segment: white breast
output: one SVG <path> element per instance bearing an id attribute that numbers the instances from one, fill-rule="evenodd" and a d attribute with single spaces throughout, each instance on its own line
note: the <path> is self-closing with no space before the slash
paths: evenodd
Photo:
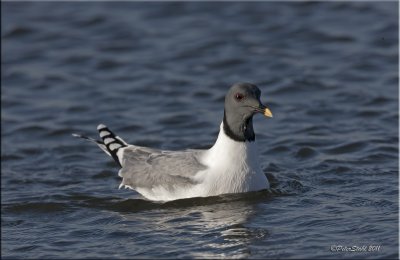
<path id="1" fill-rule="evenodd" d="M 236 193 L 261 190 L 269 188 L 269 183 L 265 175 L 262 171 L 259 163 L 258 150 L 256 142 L 237 142 L 228 137 L 223 130 L 222 122 L 221 125 L 219 135 L 217 140 L 213 147 L 206 151 L 202 159 L 202 163 L 208 166 L 207 170 L 198 173 L 197 177 L 201 183 L 200 187 L 203 192 L 202 196 L 208 196 L 217 195 L 225 193 Z"/>

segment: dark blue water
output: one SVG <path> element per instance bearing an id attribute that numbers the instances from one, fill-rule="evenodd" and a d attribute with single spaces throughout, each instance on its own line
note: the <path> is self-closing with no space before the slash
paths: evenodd
<path id="1" fill-rule="evenodd" d="M 134 2 L 46 2 L 24 3 L 2 2 L 1 161 L 1 253 L 4 258 L 159 258 L 358 258 L 381 259 L 398 258 L 398 124 L 398 2 L 284 2 L 221 3 L 193 2 L 144 3 Z M 257 84 L 262 91 L 262 100 L 269 105 L 274 115 L 274 119 L 254 118 L 262 165 L 275 191 L 191 199 L 162 203 L 148 202 L 132 190 L 118 190 L 117 165 L 96 147 L 71 137 L 73 131 L 96 136 L 96 125 L 103 122 L 130 143 L 165 149 L 206 148 L 214 144 L 223 114 L 223 99 L 228 87 L 239 80 Z M 368 246 L 381 246 L 374 251 Z M 361 252 L 349 251 L 359 248 Z"/>

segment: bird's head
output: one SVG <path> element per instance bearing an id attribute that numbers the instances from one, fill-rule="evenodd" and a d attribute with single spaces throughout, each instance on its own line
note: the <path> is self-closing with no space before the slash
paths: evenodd
<path id="1" fill-rule="evenodd" d="M 252 118 L 255 114 L 260 113 L 266 117 L 272 117 L 272 113 L 260 100 L 261 91 L 257 86 L 249 83 L 235 83 L 229 90 L 225 97 L 224 118 L 224 125 L 225 131 L 232 138 L 237 141 L 253 141 L 255 137 L 252 124 Z"/>

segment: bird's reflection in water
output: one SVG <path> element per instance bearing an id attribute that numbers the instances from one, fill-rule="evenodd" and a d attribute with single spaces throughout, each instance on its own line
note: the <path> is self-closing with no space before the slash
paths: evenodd
<path id="1" fill-rule="evenodd" d="M 174 245 L 189 248 L 185 255 L 181 257 L 212 258 L 230 257 L 239 258 L 244 258 L 252 256 L 249 247 L 250 241 L 256 239 L 261 239 L 268 235 L 268 231 L 263 227 L 252 227 L 247 223 L 251 223 L 250 218 L 257 213 L 257 202 L 264 201 L 268 199 L 263 192 L 250 193 L 252 194 L 228 195 L 197 199 L 183 200 L 161 204 L 158 209 L 147 211 L 143 214 L 143 218 L 136 213 L 123 216 L 127 221 L 134 220 L 137 229 L 138 221 L 144 221 L 143 226 L 149 226 L 147 222 L 152 222 L 153 229 L 151 232 L 159 234 L 159 239 L 164 235 L 169 246 Z M 172 234 L 175 239 L 173 242 L 169 238 Z"/>
<path id="2" fill-rule="evenodd" d="M 193 252 L 193 257 L 208 257 L 212 258 L 217 257 L 249 257 L 251 252 L 248 246 L 250 244 L 250 240 L 260 238 L 260 229 L 254 229 L 245 225 L 254 213 L 256 215 L 256 208 L 254 204 L 246 201 L 237 201 L 231 204 L 226 204 L 216 205 L 215 209 L 202 212 L 202 216 L 201 219 L 204 225 L 204 233 L 209 233 L 213 234 L 209 241 L 205 241 L 205 247 L 212 250 L 205 250 L 202 252 Z M 264 231 L 263 234 L 266 235 L 268 231 Z"/>

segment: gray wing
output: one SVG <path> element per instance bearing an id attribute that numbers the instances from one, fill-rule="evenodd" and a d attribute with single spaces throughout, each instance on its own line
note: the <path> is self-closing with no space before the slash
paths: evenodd
<path id="1" fill-rule="evenodd" d="M 207 167 L 200 163 L 198 159 L 204 151 L 200 150 L 170 151 L 163 151 L 144 147 L 132 146 L 123 149 L 122 160 L 122 168 L 118 174 L 123 178 L 122 184 L 130 186 L 133 188 L 151 188 L 159 185 L 167 189 L 171 189 L 188 186 L 196 184 L 196 182 L 193 178 L 198 171 L 206 169 Z"/>

